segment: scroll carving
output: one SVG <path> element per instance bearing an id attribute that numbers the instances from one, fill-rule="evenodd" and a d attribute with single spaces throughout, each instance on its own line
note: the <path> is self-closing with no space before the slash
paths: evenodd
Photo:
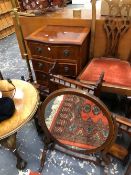
<path id="1" fill-rule="evenodd" d="M 119 57 L 118 53 L 118 49 L 119 43 L 124 34 L 127 32 L 130 27 L 131 23 L 131 19 L 129 15 L 131 7 L 131 1 L 128 5 L 125 0 L 124 1 L 118 0 L 109 1 L 111 0 L 104 0 L 108 3 L 109 7 L 109 15 L 106 19 L 104 24 L 104 28 L 106 33 L 107 39 L 107 43 L 105 56 L 112 57 Z M 126 14 L 124 11 L 125 16 L 123 16 L 123 8 L 126 12 Z M 115 13 L 116 11 L 115 15 L 113 9 L 114 8 L 116 8 Z"/>

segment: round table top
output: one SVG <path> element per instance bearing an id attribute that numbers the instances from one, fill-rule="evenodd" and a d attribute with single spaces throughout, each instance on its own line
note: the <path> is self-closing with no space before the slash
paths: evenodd
<path id="1" fill-rule="evenodd" d="M 14 98 L 13 98 L 15 105 L 16 110 L 12 117 L 8 119 L 1 122 L 0 123 L 0 140 L 5 138 L 11 135 L 17 131 L 33 117 L 38 107 L 39 101 L 39 97 L 38 92 L 35 87 L 31 84 L 25 81 L 19 80 L 14 80 L 16 79 L 12 80 L 12 81 L 16 88 L 16 92 Z M 0 83 L 0 84 L 2 83 L 3 85 L 3 81 L 5 81 L 6 84 L 8 82 L 5 80 L 1 80 Z"/>

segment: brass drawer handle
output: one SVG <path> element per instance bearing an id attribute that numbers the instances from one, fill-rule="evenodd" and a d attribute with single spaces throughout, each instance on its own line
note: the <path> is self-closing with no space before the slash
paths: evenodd
<path id="1" fill-rule="evenodd" d="M 38 63 L 38 67 L 41 68 L 43 67 L 43 64 L 42 63 Z"/>
<path id="2" fill-rule="evenodd" d="M 65 57 L 68 57 L 70 55 L 70 51 L 66 49 L 66 51 L 65 49 L 63 53 Z"/>
<path id="3" fill-rule="evenodd" d="M 68 73 L 67 72 L 69 71 L 69 67 L 67 66 L 64 67 L 64 72 Z"/>
<path id="4" fill-rule="evenodd" d="M 42 48 L 38 47 L 37 46 L 36 50 L 39 54 L 40 53 L 42 52 Z"/>

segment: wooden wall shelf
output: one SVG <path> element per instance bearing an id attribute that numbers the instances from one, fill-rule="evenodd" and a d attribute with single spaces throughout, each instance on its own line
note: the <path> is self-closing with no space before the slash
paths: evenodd
<path id="1" fill-rule="evenodd" d="M 0 39 L 4 38 L 9 35 L 15 32 L 13 24 L 12 16 L 11 15 L 11 11 L 12 7 L 11 2 L 10 0 L 0 0 Z"/>
<path id="2" fill-rule="evenodd" d="M 0 11 L 0 15 L 4 15 L 4 14 L 12 12 L 10 11 L 12 10 L 8 10 L 3 12 Z"/>

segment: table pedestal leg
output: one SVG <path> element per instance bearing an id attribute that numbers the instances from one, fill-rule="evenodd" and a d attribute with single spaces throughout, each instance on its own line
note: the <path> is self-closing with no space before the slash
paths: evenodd
<path id="1" fill-rule="evenodd" d="M 22 170 L 23 169 L 26 167 L 27 163 L 27 162 L 23 160 L 17 151 L 16 146 L 16 133 L 0 141 L 0 144 L 5 147 L 9 149 L 16 157 L 17 158 L 17 162 L 16 166 L 17 168 Z"/>

